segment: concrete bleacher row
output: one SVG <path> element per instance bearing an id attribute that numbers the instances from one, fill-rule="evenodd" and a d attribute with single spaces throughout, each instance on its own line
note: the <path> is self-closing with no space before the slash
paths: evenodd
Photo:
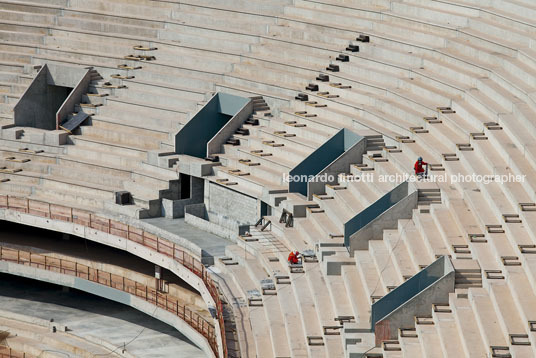
<path id="1" fill-rule="evenodd" d="M 410 170 L 413 158 L 424 153 L 449 174 L 464 173 L 492 174 L 498 172 L 523 174 L 531 171 L 530 154 L 525 149 L 530 140 L 530 114 L 534 105 L 525 93 L 526 103 L 512 98 L 525 90 L 513 77 L 504 78 L 505 70 L 512 72 L 512 66 L 524 67 L 523 82 L 531 81 L 533 77 L 526 63 L 513 59 L 506 59 L 500 68 L 495 63 L 483 72 L 474 66 L 460 66 L 459 60 L 469 61 L 460 56 L 457 63 L 446 67 L 440 56 L 425 57 L 422 71 L 416 71 L 415 78 L 401 82 L 392 74 L 376 72 L 377 65 L 361 69 L 353 79 L 347 72 L 353 64 L 340 64 L 341 72 L 333 74 L 321 71 L 353 88 L 349 91 L 340 90 L 319 82 L 320 89 L 346 98 L 348 107 L 370 100 L 376 108 L 380 102 L 396 114 L 391 121 L 386 114 L 383 119 L 391 131 L 379 130 L 385 134 L 410 135 L 417 143 L 397 143 L 403 153 L 383 152 L 390 162 L 374 164 L 376 170 L 390 173 Z M 440 186 L 445 206 L 432 205 L 429 212 L 415 212 L 413 220 L 400 223 L 398 232 L 385 232 L 383 242 L 370 241 L 369 251 L 356 252 L 356 263 L 342 265 L 342 275 L 348 283 L 347 292 L 356 292 L 354 299 L 365 291 L 365 300 L 377 299 L 434 260 L 437 255 L 450 255 L 454 258 L 477 260 L 484 271 L 514 272 L 505 258 L 519 255 L 517 246 L 531 247 L 534 243 L 529 222 L 526 229 L 505 224 L 507 245 L 489 239 L 490 248 L 471 240 L 472 235 L 483 235 L 487 224 L 504 222 L 503 216 L 519 212 L 519 203 L 532 201 L 531 179 L 529 174 L 525 183 L 478 185 L 478 189 L 485 197 L 467 191 L 477 189 L 477 185 L 457 184 L 458 193 L 445 186 Z M 483 352 L 529 356 L 533 350 L 524 344 L 533 338 L 525 324 L 531 320 L 519 306 L 506 287 L 515 290 L 514 282 L 491 284 L 494 278 L 485 276 L 484 287 L 491 290 L 502 288 L 502 296 L 493 296 L 485 290 L 473 288 L 464 293 L 473 283 L 459 285 L 456 301 L 451 301 L 451 305 L 472 309 L 475 313 L 453 320 L 434 313 L 436 328 L 426 330 L 419 325 L 411 346 L 401 337 L 399 347 L 379 349 L 383 354 L 395 356 L 400 348 L 409 356 L 431 356 L 441 346 L 443 355 L 473 356 Z M 304 250 L 311 244 L 290 231 L 308 232 L 314 225 L 302 225 L 295 218 L 297 230 L 280 229 L 282 240 L 296 238 L 288 243 L 289 248 Z M 333 118 L 332 102 L 344 102 L 336 99 L 328 101 L 314 93 L 308 93 L 317 103 L 329 105 L 322 109 L 299 107 L 315 114 Z M 313 51 L 304 50 L 302 54 L 286 52 L 287 61 L 308 63 L 314 69 Z M 317 199 L 324 209 L 331 200 L 336 200 L 335 209 L 344 203 L 340 190 L 329 189 L 334 199 Z M 383 68 L 388 57 L 398 60 L 405 57 L 401 51 L 388 52 L 374 45 L 375 55 L 384 51 Z M 289 80 L 290 74 L 281 71 L 283 82 L 301 86 L 306 75 Z M 436 107 L 451 105 L 457 113 L 444 115 L 437 112 Z M 332 307 L 344 308 L 346 304 L 335 295 L 331 295 Z M 408 56 L 409 65 L 420 64 L 423 54 Z M 427 129 L 429 133 L 413 134 L 410 126 L 420 125 Z M 365 305 L 364 314 L 355 306 L 353 314 L 368 323 Z M 442 123 L 427 124 L 422 118 L 436 115 Z M 525 279 L 532 277 L 528 267 L 515 272 Z M 492 314 L 504 320 L 498 326 L 488 319 Z M 401 116 L 411 120 L 400 133 Z M 462 334 L 470 331 L 464 325 L 479 328 L 471 335 Z M 442 155 L 455 151 L 458 161 Z M 480 82 L 477 92 L 470 90 L 475 80 Z M 449 86 L 440 83 L 446 83 L 445 70 L 450 71 Z M 344 219 L 344 213 L 335 212 L 331 217 Z M 476 47 L 482 58 L 488 49 Z M 512 111 L 508 121 L 500 121 L 508 111 Z M 424 74 L 427 82 L 417 81 L 416 77 Z M 440 100 L 426 105 L 426 97 Z M 320 22 L 325 13 L 319 11 L 316 19 Z M 491 210 L 487 217 L 483 208 L 491 205 Z M 254 66 L 250 66 L 248 75 L 254 75 Z M 337 280 L 327 276 L 327 280 L 336 285 Z M 465 83 L 453 81 L 453 74 Z M 396 249 L 396 259 L 388 256 Z M 439 80 L 435 86 L 430 86 L 430 81 Z M 519 214 L 528 218 L 530 211 Z M 472 211 L 477 216 L 463 216 Z M 489 310 L 481 313 L 479 305 Z M 270 217 L 273 226 L 278 218 Z M 350 126 L 352 122 L 348 121 L 340 126 Z M 380 93 L 370 91 L 383 87 Z M 313 123 L 308 117 L 302 123 Z M 351 285 L 357 285 L 357 290 L 351 291 Z M 496 121 L 501 125 L 486 125 Z M 318 214 L 312 212 L 310 221 Z M 478 137 L 471 133 L 484 133 Z M 496 258 L 503 258 L 503 265 Z"/>
<path id="2" fill-rule="evenodd" d="M 31 267 L 34 272 L 26 275 L 35 279 L 55 283 L 62 283 L 69 287 L 77 288 L 87 292 L 109 298 L 106 290 L 116 290 L 114 300 L 137 308 L 148 313 L 145 307 L 134 301 L 141 299 L 154 306 L 153 315 L 157 308 L 161 308 L 179 318 L 209 340 L 214 341 L 214 321 L 200 295 L 185 287 L 183 282 L 172 274 L 162 272 L 163 276 L 158 280 L 151 275 L 155 269 L 152 263 L 129 259 L 112 254 L 109 250 L 96 247 L 87 248 L 73 242 L 64 243 L 61 249 L 51 248 L 55 246 L 53 240 L 48 240 L 46 235 L 36 242 L 32 236 L 22 238 L 8 235 L 0 248 L 2 264 L 2 272 L 16 274 L 26 270 L 24 266 Z M 43 336 L 38 332 L 34 332 L 33 338 L 38 341 L 43 338 L 45 344 L 35 344 L 23 350 L 37 351 L 47 343 L 68 352 L 75 352 L 80 344 L 78 354 L 93 355 L 89 353 L 83 354 L 84 349 L 103 353 L 104 349 L 97 344 L 92 345 L 81 338 L 67 334 L 61 334 L 56 338 Z M 2 318 L 2 327 L 12 335 L 32 338 L 31 328 L 27 333 L 22 324 L 6 324 Z M 68 332 L 68 327 L 50 323 L 49 333 Z M 120 291 L 130 297 L 126 300 L 116 293 Z M 64 277 L 59 279 L 51 272 Z M 177 322 L 171 320 L 172 324 L 177 326 Z M 88 282 L 80 284 L 81 280 Z M 69 280 L 69 276 L 76 277 Z"/>
<path id="3" fill-rule="evenodd" d="M 244 125 L 250 135 L 234 135 L 241 145 L 224 144 L 220 167 L 215 167 L 215 180 L 233 185 L 233 189 L 259 197 L 264 187 L 286 190 L 280 179 L 340 128 L 381 133 L 386 147 L 368 151 L 362 159 L 374 176 L 410 172 L 415 158 L 421 156 L 445 174 L 526 174 L 524 183 L 450 183 L 416 186 L 421 190 L 440 190 L 442 204 L 421 202 L 410 220 L 399 220 L 398 229 L 384 231 L 383 240 L 370 240 L 368 248 L 349 255 L 342 243 L 343 224 L 393 187 L 387 183 L 345 182 L 325 188 L 326 195 L 314 196 L 310 202 L 296 194 L 280 194 L 288 199 L 308 203 L 307 217 L 294 219 L 294 229 L 279 223 L 280 207 L 264 219 L 272 222 L 271 232 L 251 231 L 259 239 L 226 249 L 232 264 L 219 265 L 232 284 L 232 294 L 246 301 L 260 293 L 263 306 L 241 308 L 252 327 L 243 330 L 251 356 L 339 356 L 366 351 L 374 345 L 368 330 L 371 304 L 442 255 L 449 255 L 463 271 L 463 259 L 478 263 L 484 277 L 481 282 L 460 282 L 447 307 L 436 308 L 426 323 L 415 325 L 415 331 L 400 333 L 398 342 L 391 342 L 368 352 L 388 356 L 453 356 L 508 353 L 514 356 L 531 356 L 535 341 L 531 326 L 535 284 L 529 252 L 536 242 L 531 211 L 523 211 L 520 203 L 534 203 L 536 158 L 533 148 L 536 104 L 532 92 L 535 82 L 536 55 L 531 48 L 533 3 L 507 0 L 483 3 L 475 0 L 350 2 L 341 0 L 238 2 L 207 1 L 191 3 L 164 1 L 37 1 L 25 2 L 1 0 L 0 85 L 2 120 L 11 120 L 9 111 L 31 79 L 24 66 L 51 63 L 92 65 L 104 77 L 90 86 L 93 96 L 85 96 L 84 103 L 103 106 L 82 109 L 92 113 L 91 126 L 83 126 L 66 149 L 44 148 L 44 153 L 23 153 L 18 150 L 32 145 L 24 137 L 16 141 L 3 141 L 0 166 L 23 171 L 0 174 L 11 181 L 0 184 L 0 189 L 51 201 L 60 199 L 106 211 L 114 190 L 130 190 L 140 208 L 150 207 L 150 201 L 163 197 L 176 173 L 147 165 L 147 152 L 172 150 L 174 135 L 207 98 L 206 94 L 221 89 L 250 96 L 261 94 L 270 105 L 272 116 L 256 115 L 260 125 Z M 316 249 L 320 262 L 304 263 L 304 274 L 289 273 L 285 262 L 289 250 Z M 125 60 L 137 43 L 158 47 L 155 61 Z M 261 279 L 289 276 L 288 283 L 275 284 L 277 296 L 262 295 Z M 350 175 L 364 175 L 363 166 L 351 166 Z M 361 32 L 370 36 L 370 44 L 354 40 Z M 307 102 L 292 99 L 299 91 L 308 94 Z M 334 61 L 340 52 L 349 56 L 349 62 Z M 343 51 L 349 44 L 360 46 L 359 52 Z M 310 82 L 319 86 L 318 91 L 303 91 Z M 352 322 L 341 324 L 335 318 L 353 316 Z M 124 64 L 142 69 L 126 71 L 116 67 Z M 325 70 L 330 63 L 339 66 L 339 73 Z M 315 79 L 318 74 L 330 75 L 328 83 Z M 485 275 L 492 270 L 501 271 L 498 279 Z M 126 79 L 109 78 L 117 73 L 136 78 Z M 450 107 L 455 113 L 440 112 L 437 107 Z M 104 82 L 128 88 L 105 88 Z M 335 275 L 328 267 L 340 267 Z M 31 161 L 14 162 L 7 157 Z M 502 226 L 494 232 L 490 225 Z"/>
<path id="4" fill-rule="evenodd" d="M 103 78 L 92 82 L 89 95 L 82 99 L 86 105 L 78 109 L 94 114 L 90 126 L 82 126 L 80 135 L 72 138 L 74 146 L 69 146 L 62 160 L 71 164 L 71 171 L 62 162 L 56 167 L 36 167 L 28 163 L 20 163 L 18 168 L 24 171 L 4 175 L 4 179 L 11 179 L 5 186 L 12 192 L 19 192 L 58 201 L 70 200 L 78 205 L 118 211 L 110 203 L 113 199 L 113 192 L 120 189 L 132 191 L 135 207 L 121 208 L 120 214 L 136 215 L 147 208 L 150 216 L 159 215 L 158 199 L 166 196 L 172 198 L 174 189 L 169 186 L 178 179 L 175 172 L 164 172 L 147 164 L 147 151 L 168 151 L 173 149 L 175 134 L 204 100 L 206 92 L 210 90 L 215 77 L 230 69 L 226 58 L 232 56 L 212 51 L 216 61 L 209 64 L 210 71 L 200 69 L 201 57 L 207 51 L 186 45 L 174 46 L 159 45 L 157 62 L 127 60 L 124 56 L 136 54 L 132 46 L 153 38 L 157 41 L 157 29 L 164 29 L 164 22 L 155 20 L 149 21 L 131 19 L 131 25 L 117 24 L 116 14 L 95 12 L 90 15 L 87 10 L 73 11 L 61 15 L 64 4 L 8 2 L 2 12 L 3 29 L 7 35 L 1 47 L 8 57 L 14 57 L 24 53 L 24 63 L 38 64 L 47 63 L 94 65 Z M 82 171 L 72 172 L 89 162 L 92 172 L 99 171 L 103 176 L 94 176 Z M 168 39 L 182 44 L 184 35 L 170 30 L 170 36 L 174 33 L 181 38 Z M 169 72 L 174 71 L 183 79 L 178 86 Z M 124 64 L 140 70 L 128 70 L 117 67 Z M 214 39 L 207 37 L 207 42 L 200 45 L 209 47 Z M 109 77 L 116 74 L 133 78 L 121 79 Z M 121 85 L 127 88 L 110 88 L 105 82 L 112 83 L 112 87 Z M 92 4 L 82 2 L 81 7 L 91 8 Z M 148 3 L 144 7 L 134 6 L 126 8 L 147 9 Z M 170 5 L 163 5 L 171 15 Z M 18 150 L 29 143 L 19 143 Z M 106 21 L 110 22 L 107 27 L 100 26 Z M 76 190 L 81 184 L 86 190 Z M 40 156 L 34 156 L 33 161 L 38 161 Z M 239 49 L 233 42 L 229 46 Z M 38 173 L 48 173 L 45 178 Z M 132 31 L 139 25 L 139 31 Z M 82 27 L 80 21 L 87 22 Z M 93 36 L 95 41 L 88 41 Z M 182 64 L 176 65 L 178 59 Z"/>
<path id="5" fill-rule="evenodd" d="M 4 332 L 9 332 L 9 335 L 5 341 L 9 346 L 2 346 L 0 349 L 0 355 L 8 357 L 36 357 L 45 355 L 52 350 L 63 355 L 76 354 L 82 355 L 101 354 L 109 354 L 113 357 L 121 357 L 121 355 L 114 353 L 108 353 L 110 346 L 101 346 L 94 342 L 64 332 L 52 331 L 51 326 L 44 324 L 49 323 L 45 320 L 37 323 L 34 317 L 18 315 L 10 315 L 9 312 L 2 312 L 2 322 L 1 327 Z"/>

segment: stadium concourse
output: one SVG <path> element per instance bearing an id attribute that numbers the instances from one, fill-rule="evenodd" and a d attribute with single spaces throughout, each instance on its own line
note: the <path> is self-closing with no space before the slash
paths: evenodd
<path id="1" fill-rule="evenodd" d="M 97 257 L 81 257 L 47 246 L 46 252 L 29 244 L 0 243 L 0 271 L 72 287 L 127 304 L 177 328 L 209 357 L 532 357 L 536 355 L 536 91 L 536 2 L 527 0 L 0 0 L 0 219 L 77 236 L 126 251 L 171 272 L 198 292 L 197 317 L 180 310 L 181 290 L 170 293 L 157 286 L 154 296 L 126 286 L 124 271 L 122 283 L 78 271 L 77 260 L 89 267 L 102 267 Z M 414 164 L 419 156 L 427 163 L 428 180 L 414 180 Z M 287 264 L 290 251 L 302 253 L 298 264 Z M 292 181 L 293 176 L 319 179 L 307 182 Z"/>

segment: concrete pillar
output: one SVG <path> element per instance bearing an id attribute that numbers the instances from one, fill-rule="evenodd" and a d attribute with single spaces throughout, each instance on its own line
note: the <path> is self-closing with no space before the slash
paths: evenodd
<path id="1" fill-rule="evenodd" d="M 162 269 L 160 266 L 156 265 L 155 266 L 155 289 L 160 292 L 163 292 L 164 290 L 164 281 L 162 275 Z"/>

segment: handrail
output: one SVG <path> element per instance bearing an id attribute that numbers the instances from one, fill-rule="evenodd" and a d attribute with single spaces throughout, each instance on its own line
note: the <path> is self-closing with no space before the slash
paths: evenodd
<path id="1" fill-rule="evenodd" d="M 198 314 L 190 309 L 185 305 L 180 304 L 179 300 L 148 286 L 117 274 L 93 268 L 87 265 L 81 264 L 75 261 L 8 247 L 0 246 L 0 260 L 30 266 L 38 269 L 42 269 L 73 276 L 103 285 L 131 294 L 168 311 L 175 314 L 200 333 L 211 343 L 216 341 L 215 329 L 214 325 Z"/>
<path id="2" fill-rule="evenodd" d="M 0 358 L 34 358 L 35 356 L 28 354 L 27 353 L 14 350 L 12 348 L 4 346 L 0 346 Z"/>
<path id="3" fill-rule="evenodd" d="M 108 218 L 88 211 L 26 198 L 9 195 L 0 195 L 0 207 L 13 210 L 31 215 L 69 222 L 84 226 L 138 243 L 159 253 L 170 257 L 202 279 L 216 305 L 217 317 L 219 322 L 223 357 L 227 357 L 227 346 L 225 338 L 225 328 L 223 314 L 223 307 L 217 287 L 203 264 L 193 256 L 178 247 L 175 243 L 148 232 L 143 229 Z M 218 357 L 218 342 L 215 340 L 209 343 L 214 352 Z"/>

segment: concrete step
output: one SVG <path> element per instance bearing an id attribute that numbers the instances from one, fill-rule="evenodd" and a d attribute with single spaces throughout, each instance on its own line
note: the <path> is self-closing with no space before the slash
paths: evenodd
<path id="1" fill-rule="evenodd" d="M 398 230 L 384 230 L 383 236 L 383 240 L 388 250 L 399 278 L 400 276 L 403 282 L 417 273 L 419 269 L 413 262 L 409 253 L 405 242 L 402 233 L 399 233 Z"/>
<path id="2" fill-rule="evenodd" d="M 366 295 L 369 301 L 369 304 L 372 304 L 387 293 L 385 286 L 382 286 L 380 276 L 374 264 L 374 261 L 369 252 L 367 251 L 358 250 L 354 252 L 354 254 L 356 261 L 356 266 L 360 275 L 361 280 L 364 286 Z"/>
<path id="3" fill-rule="evenodd" d="M 389 251 L 383 240 L 369 240 L 369 251 L 374 263 L 376 269 L 380 274 L 381 283 L 385 288 L 387 292 L 399 286 L 403 281 L 402 277 L 398 275 L 398 273 L 393 263 L 392 256 Z"/>

